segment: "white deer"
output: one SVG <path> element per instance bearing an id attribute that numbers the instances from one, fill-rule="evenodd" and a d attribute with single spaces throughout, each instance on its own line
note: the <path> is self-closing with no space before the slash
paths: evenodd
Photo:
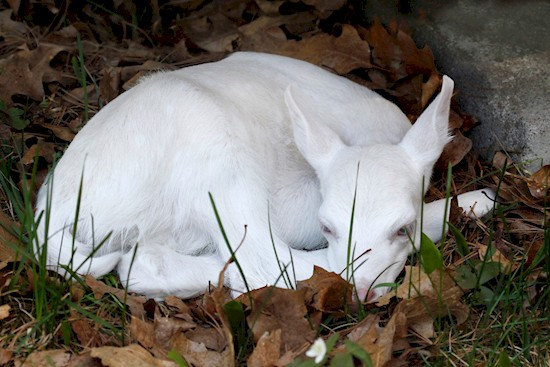
<path id="1" fill-rule="evenodd" d="M 445 76 L 441 92 L 413 126 L 400 109 L 371 90 L 308 63 L 284 57 L 243 51 L 218 62 L 153 74 L 103 108 L 80 131 L 40 191 L 35 215 L 40 216 L 39 240 L 42 250 L 47 249 L 48 266 L 65 274 L 64 264 L 78 273 L 102 276 L 117 267 L 121 280 L 133 291 L 158 298 L 168 295 L 192 297 L 205 291 L 209 283 L 216 284 L 220 270 L 231 255 L 209 199 L 212 194 L 227 238 L 234 249 L 243 241 L 235 255 L 251 289 L 274 283 L 280 276 L 282 267 L 294 262 L 285 269 L 298 280 L 310 277 L 315 265 L 341 273 L 353 259 L 353 277 L 359 297 L 372 299 L 384 291 L 375 285 L 395 281 L 413 247 L 409 235 L 418 242 L 423 177 L 427 188 L 433 165 L 449 140 L 448 121 L 453 82 Z M 444 200 L 424 205 L 423 231 L 434 240 L 440 239 L 444 218 Z M 482 215 L 492 206 L 491 191 L 478 191 L 459 197 L 459 204 L 468 210 L 475 205 L 476 215 Z M 226 282 L 235 292 L 245 291 L 245 284 L 234 263 L 229 267 Z M 354 208 L 353 231 L 349 239 L 352 210 Z"/>

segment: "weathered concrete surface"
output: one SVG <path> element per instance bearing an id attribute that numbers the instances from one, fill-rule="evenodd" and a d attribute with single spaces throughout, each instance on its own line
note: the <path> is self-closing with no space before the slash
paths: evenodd
<path id="1" fill-rule="evenodd" d="M 394 2 L 385 0 L 369 0 L 365 14 L 369 17 L 379 16 L 385 23 L 393 18 L 405 19 L 410 26 L 414 37 L 420 44 L 428 43 L 442 72 L 452 76 L 460 92 L 459 100 L 464 110 L 478 118 L 481 124 L 472 131 L 471 137 L 474 142 L 474 149 L 487 159 L 491 159 L 496 150 L 507 150 L 517 162 L 536 160 L 528 166 L 532 171 L 543 163 L 550 164 L 550 1 L 542 0 L 492 1 L 470 0 L 451 1 L 425 0 L 411 1 L 411 13 L 407 15 L 398 14 Z"/>

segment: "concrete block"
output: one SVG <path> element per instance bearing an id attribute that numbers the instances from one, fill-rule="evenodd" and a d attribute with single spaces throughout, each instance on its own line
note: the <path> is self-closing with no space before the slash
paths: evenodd
<path id="1" fill-rule="evenodd" d="M 407 21 L 413 33 L 413 37 L 420 45 L 427 43 L 431 47 L 440 70 L 454 79 L 459 90 L 459 101 L 464 110 L 478 118 L 481 124 L 475 128 L 470 136 L 474 143 L 474 149 L 486 159 L 491 159 L 495 151 L 504 150 L 510 153 L 516 162 L 531 162 L 527 167 L 534 171 L 543 164 L 550 164 L 550 2 L 539 0 L 511 1 L 488 1 L 470 0 L 452 1 L 420 0 L 411 2 L 411 13 L 399 14 L 394 3 L 383 0 L 372 0 L 367 2 L 366 14 L 370 17 L 379 16 L 385 23 L 395 18 Z"/>

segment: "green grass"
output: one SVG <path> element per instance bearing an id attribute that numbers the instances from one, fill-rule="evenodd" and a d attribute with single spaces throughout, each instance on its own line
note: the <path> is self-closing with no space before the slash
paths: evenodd
<path id="1" fill-rule="evenodd" d="M 126 307 L 115 298 L 111 296 L 96 300 L 89 288 L 79 276 L 66 269 L 71 275 L 65 278 L 53 275 L 47 270 L 46 263 L 47 242 L 40 251 L 37 233 L 39 221 L 45 221 L 47 230 L 50 215 L 49 209 L 35 219 L 32 201 L 35 189 L 37 158 L 28 180 L 22 180 L 21 190 L 11 177 L 10 167 L 16 163 L 11 159 L 0 162 L 0 186 L 9 206 L 15 215 L 15 220 L 21 225 L 3 228 L 17 239 L 17 243 L 11 244 L 16 252 L 18 261 L 13 263 L 8 287 L 0 294 L 0 304 L 9 304 L 17 307 L 22 311 L 15 320 L 2 325 L 1 343 L 15 345 L 16 353 L 23 356 L 37 349 L 62 347 L 77 352 L 81 347 L 70 327 L 70 320 L 75 313 L 100 326 L 101 331 L 107 335 L 113 335 L 124 344 Z M 74 292 L 80 288 L 85 292 L 79 297 Z M 21 335 L 21 327 L 25 327 L 25 332 Z M 51 193 L 48 193 L 48 203 L 50 203 Z"/>

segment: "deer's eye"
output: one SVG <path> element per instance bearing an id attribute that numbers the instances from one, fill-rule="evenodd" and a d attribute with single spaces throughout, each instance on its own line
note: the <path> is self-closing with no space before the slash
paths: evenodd
<path id="1" fill-rule="evenodd" d="M 333 233 L 331 229 L 326 225 L 325 224 L 321 224 L 321 229 L 324 235 L 332 235 Z"/>
<path id="2" fill-rule="evenodd" d="M 406 237 L 411 236 L 412 238 L 414 231 L 414 225 L 415 223 L 414 222 L 402 227 L 397 231 L 396 235 L 400 237 Z"/>

